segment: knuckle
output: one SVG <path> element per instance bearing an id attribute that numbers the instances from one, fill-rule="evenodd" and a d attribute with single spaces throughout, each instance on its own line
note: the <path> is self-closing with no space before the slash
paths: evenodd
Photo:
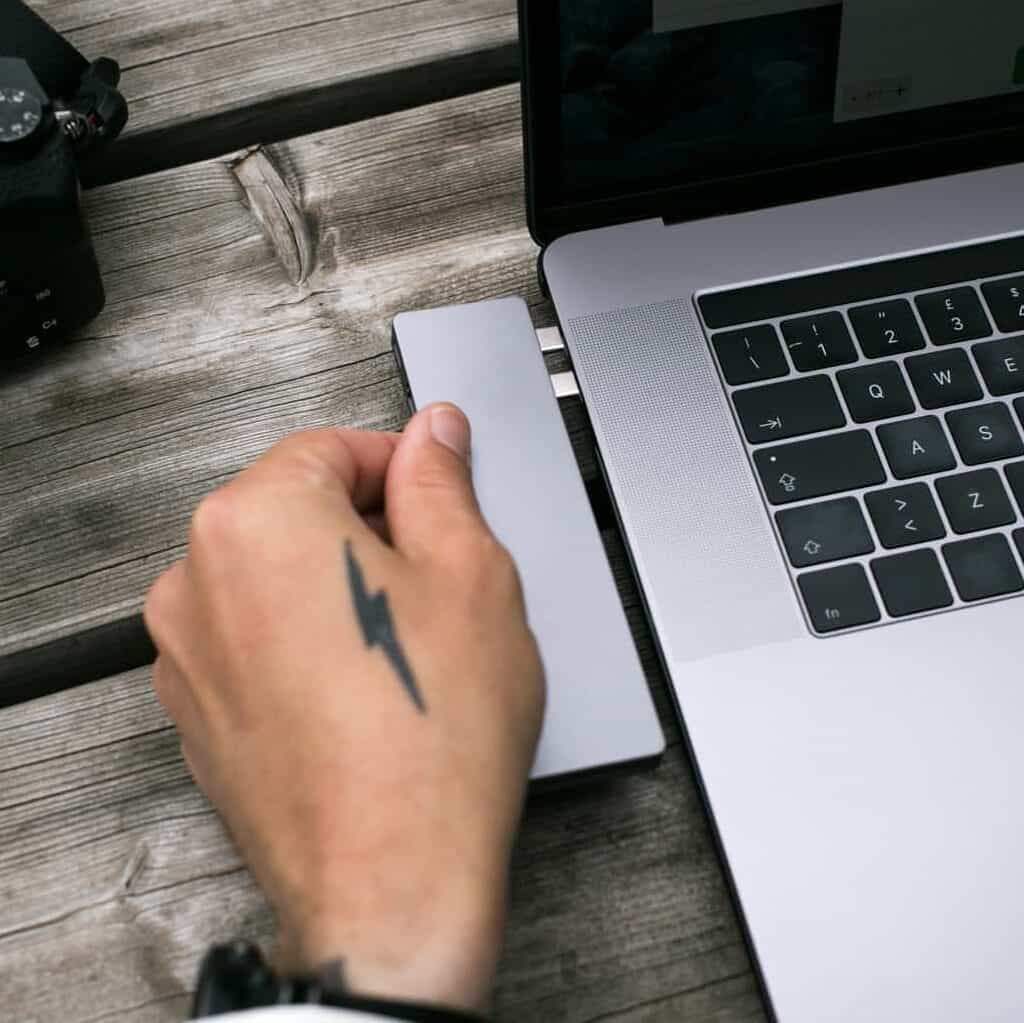
<path id="1" fill-rule="evenodd" d="M 151 674 L 151 685 L 160 702 L 166 707 L 166 702 L 165 698 L 168 688 L 166 669 L 164 658 L 160 656 L 154 662 Z"/>
<path id="2" fill-rule="evenodd" d="M 158 642 L 165 632 L 169 621 L 173 614 L 173 609 L 177 603 L 177 592 L 180 582 L 180 562 L 157 577 L 147 593 L 143 607 L 143 619 L 146 627 L 153 639 Z"/>
<path id="3" fill-rule="evenodd" d="M 519 591 L 521 586 L 518 568 L 510 551 L 495 538 L 491 535 L 486 558 L 492 573 L 505 589 Z"/>
<path id="4" fill-rule="evenodd" d="M 461 558 L 456 564 L 464 583 L 469 599 L 473 601 L 502 599 L 502 601 L 519 599 L 521 587 L 518 571 L 510 552 L 487 530 L 477 529 L 467 533 L 462 542 Z"/>
<path id="5" fill-rule="evenodd" d="M 428 494 L 436 493 L 443 494 L 452 490 L 455 482 L 450 466 L 438 459 L 431 458 L 422 460 L 416 467 L 413 474 L 413 482 L 418 491 Z"/>
<path id="6" fill-rule="evenodd" d="M 203 498 L 193 514 L 190 527 L 190 545 L 201 548 L 207 546 L 215 548 L 238 532 L 240 524 L 240 512 L 239 505 L 229 487 L 222 487 Z"/>
<path id="7" fill-rule="evenodd" d="M 163 657 L 157 659 L 154 665 L 151 678 L 151 685 L 158 700 L 171 720 L 177 723 L 180 717 L 176 687 L 173 682 L 172 673 Z"/>
<path id="8" fill-rule="evenodd" d="M 528 627 L 525 631 L 525 647 L 521 663 L 525 666 L 517 692 L 522 703 L 523 716 L 539 730 L 546 708 L 548 691 L 546 674 L 536 639 L 532 631 Z"/>
<path id="9" fill-rule="evenodd" d="M 165 575 L 161 575 L 152 585 L 146 595 L 143 606 L 143 621 L 151 635 L 159 629 L 164 619 L 165 597 L 165 590 L 167 585 L 165 581 Z"/>
<path id="10" fill-rule="evenodd" d="M 484 559 L 489 565 L 491 570 L 503 584 L 519 589 L 520 583 L 518 568 L 510 550 L 489 532 Z"/>
<path id="11" fill-rule="evenodd" d="M 277 454 L 281 460 L 282 468 L 298 477 L 300 481 L 317 489 L 338 487 L 339 480 L 348 480 L 354 477 L 357 471 L 357 466 L 344 434 L 337 430 L 324 429 L 303 431 L 292 435 L 279 444 Z"/>

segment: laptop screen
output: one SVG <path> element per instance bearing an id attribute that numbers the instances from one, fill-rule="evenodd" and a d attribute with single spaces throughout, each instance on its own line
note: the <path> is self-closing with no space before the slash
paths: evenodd
<path id="1" fill-rule="evenodd" d="M 537 165 L 545 206 L 567 205 L 780 169 L 869 151 L 911 147 L 929 141 L 1020 125 L 1024 122 L 1024 2 L 1017 0 L 668 0 L 557 0 L 558 107 L 534 118 L 547 154 Z"/>

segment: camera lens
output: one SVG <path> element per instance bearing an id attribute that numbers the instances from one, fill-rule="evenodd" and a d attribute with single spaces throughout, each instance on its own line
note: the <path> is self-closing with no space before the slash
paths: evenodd
<path id="1" fill-rule="evenodd" d="M 20 142 L 30 137 L 43 122 L 44 108 L 40 98 L 25 89 L 17 88 L 0 88 L 0 145 Z"/>

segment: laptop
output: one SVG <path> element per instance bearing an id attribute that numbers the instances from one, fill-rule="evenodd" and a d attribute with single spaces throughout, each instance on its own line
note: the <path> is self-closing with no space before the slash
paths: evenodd
<path id="1" fill-rule="evenodd" d="M 845 0 L 520 0 L 529 224 L 599 446 L 602 462 L 772 1014 L 782 1023 L 1024 1020 L 1019 958 L 1024 945 L 1024 679 L 1020 667 L 1024 609 L 1024 162 L 1024 6 L 1017 0 Z"/>

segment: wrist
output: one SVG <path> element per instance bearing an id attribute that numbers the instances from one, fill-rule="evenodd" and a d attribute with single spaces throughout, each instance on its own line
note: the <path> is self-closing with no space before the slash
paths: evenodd
<path id="1" fill-rule="evenodd" d="M 190 1018 L 198 1019 L 277 1006 L 315 1005 L 354 1011 L 361 1017 L 383 1018 L 420 1023 L 484 1023 L 484 1017 L 439 1005 L 361 996 L 340 990 L 340 986 L 328 986 L 309 974 L 284 976 L 269 969 L 258 947 L 242 939 L 210 948 L 201 965 Z"/>
<path id="2" fill-rule="evenodd" d="M 504 891 L 499 897 L 459 894 L 433 902 L 432 910 L 400 913 L 357 911 L 350 903 L 333 907 L 324 906 L 296 921 L 282 923 L 279 935 L 279 953 L 283 969 L 314 975 L 327 987 L 335 987 L 357 995 L 432 1004 L 472 1013 L 487 1013 L 501 946 L 504 920 Z"/>

